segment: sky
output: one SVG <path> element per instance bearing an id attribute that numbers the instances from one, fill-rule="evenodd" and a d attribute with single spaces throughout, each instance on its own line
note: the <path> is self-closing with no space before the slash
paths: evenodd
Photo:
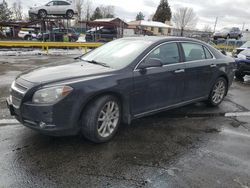
<path id="1" fill-rule="evenodd" d="M 237 27 L 242 28 L 245 22 L 245 29 L 250 29 L 250 11 L 248 11 L 249 4 L 249 0 L 168 0 L 169 4 L 170 4 L 173 14 L 177 8 L 182 7 L 188 7 L 193 8 L 199 19 L 196 27 L 201 30 L 207 25 L 213 29 L 215 22 L 217 16 L 218 18 L 218 22 L 216 31 L 224 27 Z M 92 0 L 93 9 L 100 4 L 105 5 L 111 5 L 115 7 L 115 15 L 127 21 L 134 20 L 136 15 L 141 10 L 146 17 L 146 20 L 150 15 L 154 14 L 158 5 L 161 0 Z M 47 3 L 50 0 L 20 0 L 22 4 L 25 12 L 27 12 L 30 6 L 39 5 Z M 6 0 L 10 7 L 13 2 L 18 0 Z"/>

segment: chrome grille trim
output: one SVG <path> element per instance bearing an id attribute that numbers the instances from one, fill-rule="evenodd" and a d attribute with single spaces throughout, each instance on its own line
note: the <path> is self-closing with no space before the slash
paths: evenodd
<path id="1" fill-rule="evenodd" d="M 21 104 L 21 99 L 16 98 L 15 96 L 11 95 L 11 101 L 13 105 L 15 108 L 19 108 Z"/>
<path id="2" fill-rule="evenodd" d="M 22 94 L 23 95 L 26 93 L 27 89 L 27 88 L 19 84 L 14 81 L 11 86 L 11 89 L 17 92 Z"/>
<path id="3" fill-rule="evenodd" d="M 19 108 L 20 108 L 22 101 L 23 98 L 25 94 L 28 90 L 29 89 L 25 86 L 15 81 L 14 81 L 11 86 L 11 101 L 14 107 L 18 109 Z"/>

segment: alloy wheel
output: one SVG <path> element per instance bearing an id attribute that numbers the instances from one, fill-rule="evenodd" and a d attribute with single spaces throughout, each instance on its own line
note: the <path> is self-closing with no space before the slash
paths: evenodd
<path id="1" fill-rule="evenodd" d="M 113 133 L 117 126 L 119 121 L 120 112 L 119 109 L 119 105 L 114 101 L 108 101 L 103 107 L 99 114 L 97 122 L 98 123 L 97 130 L 98 128 L 98 133 L 101 137 L 105 138 L 110 136 Z"/>
<path id="2" fill-rule="evenodd" d="M 213 90 L 212 97 L 212 101 L 216 104 L 220 103 L 223 99 L 225 95 L 226 91 L 226 86 L 224 81 L 223 80 L 219 80 L 215 85 Z"/>

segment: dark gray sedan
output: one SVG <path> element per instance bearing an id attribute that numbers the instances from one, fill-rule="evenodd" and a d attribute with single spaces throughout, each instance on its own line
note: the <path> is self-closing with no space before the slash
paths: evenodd
<path id="1" fill-rule="evenodd" d="M 81 57 L 75 62 L 39 68 L 19 75 L 13 83 L 11 87 L 10 97 L 6 100 L 11 113 L 24 125 L 45 134 L 58 136 L 82 133 L 85 137 L 94 142 L 99 143 L 108 141 L 114 136 L 122 122 L 128 124 L 134 119 L 200 101 L 207 101 L 208 105 L 217 106 L 222 102 L 234 77 L 234 60 L 207 44 L 193 39 L 168 37 L 166 38 L 152 37 L 126 38 L 113 41 Z"/>

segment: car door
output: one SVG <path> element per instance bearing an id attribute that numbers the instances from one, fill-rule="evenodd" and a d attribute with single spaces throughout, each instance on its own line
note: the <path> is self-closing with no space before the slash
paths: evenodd
<path id="1" fill-rule="evenodd" d="M 134 89 L 132 99 L 132 112 L 136 118 L 146 113 L 156 111 L 181 102 L 183 97 L 184 87 L 185 63 L 180 63 L 181 59 L 180 53 L 180 49 L 178 44 L 174 42 L 164 43 L 160 45 L 153 50 L 146 57 L 141 63 L 134 71 Z M 152 59 L 156 59 L 161 61 L 163 65 L 162 67 L 153 67 L 144 69 L 140 69 L 140 65 Z"/>
<path id="2" fill-rule="evenodd" d="M 58 10 L 59 5 L 58 7 L 59 1 L 53 1 L 52 5 L 50 7 L 50 13 L 48 13 L 53 15 L 54 14 L 58 14 L 59 12 L 59 8 Z"/>
<path id="3" fill-rule="evenodd" d="M 187 101 L 196 99 L 201 98 L 205 96 L 209 93 L 210 89 L 211 82 L 213 77 L 213 69 L 217 67 L 216 66 L 215 60 L 213 56 L 210 51 L 206 47 L 201 44 L 188 42 L 182 42 L 181 44 L 185 60 L 186 67 L 185 72 L 185 89 L 184 101 Z"/>
<path id="4" fill-rule="evenodd" d="M 66 10 L 67 11 L 70 4 L 66 2 L 62 1 L 58 1 L 58 9 L 57 7 L 58 11 L 58 14 L 66 14 Z"/>
<path id="5" fill-rule="evenodd" d="M 49 2 L 47 5 L 46 3 L 46 8 L 45 8 L 47 12 L 47 14 L 52 14 L 53 11 L 54 1 Z"/>

